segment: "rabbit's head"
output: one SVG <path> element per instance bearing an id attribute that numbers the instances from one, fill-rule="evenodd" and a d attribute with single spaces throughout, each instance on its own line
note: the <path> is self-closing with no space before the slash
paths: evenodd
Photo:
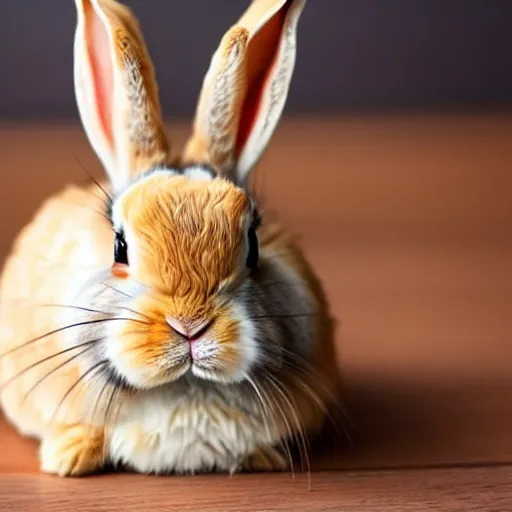
<path id="1" fill-rule="evenodd" d="M 172 154 L 162 121 L 154 71 L 137 21 L 128 9 L 114 0 L 76 0 L 78 16 L 75 38 L 75 86 L 80 115 L 89 140 L 107 172 L 112 190 L 112 267 L 109 278 L 113 288 L 123 287 L 123 296 L 112 290 L 101 299 L 114 309 L 122 303 L 124 317 L 130 309 L 138 321 L 110 322 L 103 350 L 115 374 L 134 387 L 148 388 L 176 379 L 191 369 L 196 376 L 223 382 L 240 381 L 259 357 L 258 336 L 248 308 L 251 274 L 258 271 L 258 241 L 259 213 L 247 185 L 248 177 L 273 134 L 284 107 L 295 62 L 296 30 L 305 0 L 254 0 L 239 20 L 226 32 L 213 56 L 200 93 L 193 129 L 182 154 Z"/>

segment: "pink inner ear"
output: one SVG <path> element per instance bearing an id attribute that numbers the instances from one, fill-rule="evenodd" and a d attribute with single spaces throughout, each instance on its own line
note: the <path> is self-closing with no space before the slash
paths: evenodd
<path id="1" fill-rule="evenodd" d="M 91 67 L 91 72 L 94 90 L 95 106 L 100 123 L 106 139 L 111 146 L 113 146 L 112 119 L 113 97 L 113 65 L 110 46 L 109 35 L 102 20 L 88 1 L 85 8 L 86 24 L 85 30 L 87 45 L 87 49 Z"/>
<path id="2" fill-rule="evenodd" d="M 243 107 L 238 131 L 236 147 L 238 157 L 250 135 L 257 119 L 263 93 L 266 87 L 269 77 L 274 66 L 286 16 L 292 2 L 288 2 L 286 6 L 274 15 L 260 30 L 250 43 L 247 53 L 248 91 Z"/>

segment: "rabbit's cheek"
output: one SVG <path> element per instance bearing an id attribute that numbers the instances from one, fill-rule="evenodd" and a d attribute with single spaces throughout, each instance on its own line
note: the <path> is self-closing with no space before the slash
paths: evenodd
<path id="1" fill-rule="evenodd" d="M 224 373 L 228 375 L 232 374 L 236 368 L 240 365 L 240 352 L 237 348 L 240 332 L 236 320 L 222 318 L 217 320 L 212 328 L 202 337 L 190 342 L 191 357 L 196 365 L 208 370 Z"/>
<path id="2" fill-rule="evenodd" d="M 242 310 L 243 306 L 233 306 L 229 312 L 217 318 L 211 329 L 202 337 L 190 343 L 190 347 L 192 362 L 192 373 L 200 378 L 226 383 L 242 381 L 251 370 L 257 359 L 257 346 L 254 326 L 252 322 Z"/>
<path id="3" fill-rule="evenodd" d="M 116 326 L 112 326 L 105 343 L 105 354 L 112 368 L 131 385 L 140 389 L 147 389 L 173 381 L 183 375 L 190 367 L 189 348 L 188 344 L 178 337 L 172 335 L 165 324 L 154 324 L 150 326 L 131 322 L 118 322 Z"/>

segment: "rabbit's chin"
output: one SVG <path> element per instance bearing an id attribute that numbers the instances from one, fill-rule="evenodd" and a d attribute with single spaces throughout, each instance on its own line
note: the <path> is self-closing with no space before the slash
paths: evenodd
<path id="1" fill-rule="evenodd" d="M 195 363 L 191 364 L 191 369 L 190 373 L 196 378 L 200 380 L 210 381 L 222 384 L 232 384 L 240 382 L 246 380 L 247 371 L 240 371 L 233 374 L 228 375 L 211 369 L 205 368 Z"/>
<path id="2" fill-rule="evenodd" d="M 163 372 L 161 371 L 155 372 L 154 369 L 146 368 L 132 369 L 120 368 L 119 365 L 111 361 L 108 366 L 106 373 L 108 380 L 117 387 L 135 390 L 148 390 L 168 385 L 184 379 L 192 381 L 207 381 L 226 385 L 239 383 L 245 380 L 248 373 L 248 369 L 242 368 L 229 374 L 216 369 L 214 364 L 209 365 L 204 362 L 196 362 L 191 359 L 188 359 L 178 366 L 174 367 Z"/>

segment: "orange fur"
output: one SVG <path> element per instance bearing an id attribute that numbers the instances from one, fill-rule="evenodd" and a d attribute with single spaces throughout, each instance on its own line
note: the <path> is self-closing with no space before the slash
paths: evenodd
<path id="1" fill-rule="evenodd" d="M 249 214 L 249 200 L 245 193 L 227 181 L 215 180 L 207 184 L 191 181 L 183 177 L 166 177 L 158 176 L 131 187 L 121 198 L 121 210 L 124 218 L 132 226 L 140 246 L 140 259 L 142 263 L 137 278 L 172 296 L 181 315 L 191 320 L 208 313 L 211 307 L 208 301 L 219 284 L 233 276 L 239 266 L 239 257 L 243 242 L 243 228 Z"/>
<path id="2" fill-rule="evenodd" d="M 58 461 L 58 463 L 53 465 L 48 464 L 44 467 L 45 471 L 62 475 L 70 475 L 74 476 L 94 471 L 103 464 L 105 459 L 104 446 L 104 432 L 100 429 L 92 428 L 88 425 L 76 424 L 71 424 L 54 430 L 48 436 L 41 445 L 41 452 L 45 454 L 43 458 L 47 461 Z M 57 458 L 54 454 L 58 454 Z"/>

